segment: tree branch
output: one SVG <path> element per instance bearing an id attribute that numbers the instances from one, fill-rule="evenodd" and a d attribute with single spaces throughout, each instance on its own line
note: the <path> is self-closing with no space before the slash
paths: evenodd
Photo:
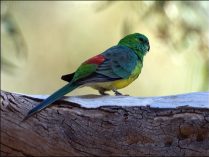
<path id="1" fill-rule="evenodd" d="M 146 156 L 180 156 L 184 155 L 191 156 L 209 156 L 209 110 L 208 99 L 209 93 L 196 93 L 165 97 L 143 98 L 132 97 L 92 96 L 86 96 L 70 97 L 55 102 L 52 107 L 45 109 L 22 123 L 22 120 L 28 111 L 33 107 L 42 101 L 38 96 L 29 96 L 1 91 L 1 156 Z M 157 107 L 158 103 L 161 106 Z"/>

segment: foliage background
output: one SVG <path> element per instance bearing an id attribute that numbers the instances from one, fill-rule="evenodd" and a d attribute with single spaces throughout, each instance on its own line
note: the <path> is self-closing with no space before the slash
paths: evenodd
<path id="1" fill-rule="evenodd" d="M 209 88 L 209 19 L 209 3 L 206 1 L 99 1 L 79 1 L 75 2 L 71 1 L 24 1 L 12 2 L 1 1 L 1 89 L 8 91 L 31 94 L 49 94 L 66 84 L 60 79 L 61 75 L 73 72 L 81 63 L 90 57 L 102 52 L 108 48 L 116 44 L 121 38 L 127 34 L 137 32 L 145 34 L 150 39 L 151 51 L 145 57 L 142 73 L 136 81 L 126 88 L 121 90 L 121 92 L 135 96 L 152 96 L 176 94 L 199 91 L 207 91 Z M 88 88 L 83 88 L 74 91 L 68 95 L 97 94 L 95 90 Z"/>

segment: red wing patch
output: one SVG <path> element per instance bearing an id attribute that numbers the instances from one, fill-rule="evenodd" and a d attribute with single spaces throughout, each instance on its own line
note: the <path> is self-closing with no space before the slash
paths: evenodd
<path id="1" fill-rule="evenodd" d="M 105 61 L 105 57 L 102 55 L 99 55 L 95 56 L 91 58 L 84 62 L 84 63 L 89 64 L 97 64 L 98 65 L 104 62 Z"/>

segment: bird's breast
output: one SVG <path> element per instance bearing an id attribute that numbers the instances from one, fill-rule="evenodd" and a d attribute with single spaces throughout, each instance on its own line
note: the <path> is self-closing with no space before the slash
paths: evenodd
<path id="1" fill-rule="evenodd" d="M 106 82 L 102 82 L 90 84 L 89 86 L 95 89 L 99 89 L 98 90 L 102 88 L 103 89 L 110 90 L 115 89 L 119 89 L 123 88 L 127 86 L 135 80 L 139 75 L 141 71 L 142 66 L 140 63 L 138 64 L 137 65 L 128 78 L 118 80 L 114 81 Z"/>

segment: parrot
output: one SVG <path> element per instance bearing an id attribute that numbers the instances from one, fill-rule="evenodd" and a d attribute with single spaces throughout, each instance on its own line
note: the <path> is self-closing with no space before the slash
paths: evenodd
<path id="1" fill-rule="evenodd" d="M 82 63 L 74 73 L 67 74 L 62 76 L 61 79 L 68 82 L 67 84 L 55 92 L 43 101 L 38 105 L 30 110 L 25 117 L 24 120 L 30 117 L 36 113 L 44 109 L 50 105 L 57 100 L 61 98 L 66 94 L 72 91 L 77 88 L 86 86 L 91 87 L 97 90 L 102 95 L 108 95 L 105 91 L 113 91 L 116 96 L 123 95 L 117 90 L 127 86 L 131 83 L 136 79 L 137 79 L 140 73 L 143 66 L 143 59 L 146 54 L 150 49 L 149 39 L 144 35 L 140 33 L 134 33 L 125 36 L 120 40 L 117 45 L 113 46 L 101 53 L 89 59 Z"/>

